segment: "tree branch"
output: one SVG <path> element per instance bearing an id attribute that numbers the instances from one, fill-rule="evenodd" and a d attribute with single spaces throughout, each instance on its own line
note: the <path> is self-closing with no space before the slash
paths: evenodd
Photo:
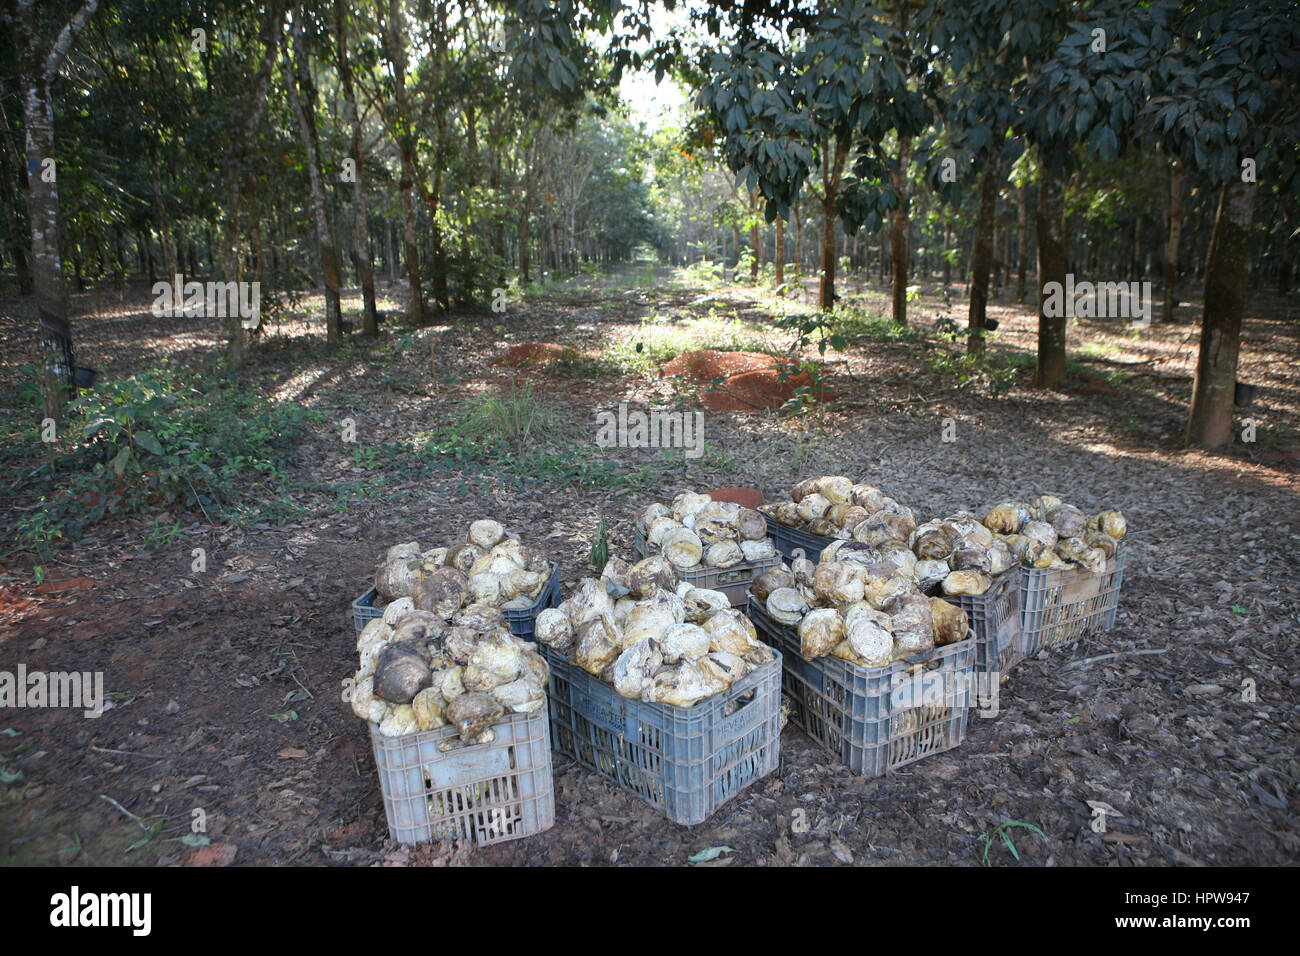
<path id="1" fill-rule="evenodd" d="M 47 88 L 52 84 L 73 41 L 97 9 L 99 0 L 87 0 L 80 9 L 62 29 L 45 60 L 42 76 L 43 85 Z M 20 6 L 32 7 L 35 0 L 20 0 Z"/>

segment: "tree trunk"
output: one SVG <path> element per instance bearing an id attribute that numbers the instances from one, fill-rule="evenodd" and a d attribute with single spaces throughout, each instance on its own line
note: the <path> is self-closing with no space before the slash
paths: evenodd
<path id="1" fill-rule="evenodd" d="M 395 110 L 398 125 L 392 132 L 397 143 L 401 167 L 399 197 L 402 216 L 403 247 L 402 254 L 406 261 L 409 292 L 408 317 L 412 325 L 418 327 L 424 324 L 423 300 L 417 232 L 415 198 L 413 193 L 417 183 L 417 162 L 415 133 L 411 128 L 406 95 L 406 71 L 405 28 L 402 6 L 398 0 L 389 0 L 388 18 L 381 31 L 384 58 L 388 61 L 393 73 Z"/>
<path id="2" fill-rule="evenodd" d="M 1290 286 L 1292 267 L 1291 236 L 1291 217 L 1288 210 L 1284 208 L 1283 213 L 1284 227 L 1280 239 L 1279 263 L 1277 281 L 1278 294 L 1284 297 L 1290 295 Z"/>
<path id="3" fill-rule="evenodd" d="M 137 256 L 139 263 L 139 270 L 141 275 L 145 276 L 148 285 L 152 286 L 156 280 L 155 270 L 148 227 L 146 226 L 137 230 L 136 237 Z"/>
<path id="4" fill-rule="evenodd" d="M 241 277 L 239 257 L 239 241 L 243 186 L 247 173 L 244 167 L 247 145 L 254 141 L 266 101 L 266 95 L 276 58 L 281 48 L 281 32 L 283 24 L 283 8 L 279 0 L 270 0 L 263 16 L 264 57 L 255 79 L 251 100 L 245 107 L 245 123 L 233 138 L 234 144 L 225 156 L 226 202 L 223 212 L 222 246 L 220 256 L 225 281 L 239 281 Z M 244 330 L 238 309 L 232 309 L 227 324 L 229 373 L 234 376 L 242 366 L 244 351 Z"/>
<path id="5" fill-rule="evenodd" d="M 796 234 L 796 245 L 794 262 L 796 276 L 801 278 L 803 266 L 803 219 L 799 202 L 796 201 L 793 206 L 793 210 L 795 218 Z"/>
<path id="6" fill-rule="evenodd" d="M 829 143 L 824 145 L 822 158 L 823 212 L 823 230 L 821 248 L 821 277 L 819 291 L 819 309 L 833 310 L 835 297 L 834 286 L 836 266 L 834 238 L 835 234 L 836 200 L 848 151 L 847 143 L 837 139 L 834 155 L 830 154 Z"/>
<path id="7" fill-rule="evenodd" d="M 396 227 L 385 218 L 383 222 L 385 238 L 385 266 L 388 286 L 392 286 L 396 280 L 396 255 L 393 242 L 393 235 Z"/>
<path id="8" fill-rule="evenodd" d="M 893 183 L 899 198 L 898 207 L 893 211 L 890 243 L 893 266 L 893 320 L 897 325 L 907 326 L 906 312 L 908 276 L 908 221 L 907 172 L 911 149 L 911 137 L 900 137 L 898 167 L 892 174 Z"/>
<path id="9" fill-rule="evenodd" d="M 177 258 L 171 223 L 164 204 L 158 174 L 159 165 L 156 160 L 151 165 L 151 178 L 155 212 L 163 254 L 165 274 L 169 282 L 173 281 L 178 272 Z M 172 290 L 177 298 L 181 298 L 181 289 Z M 175 302 L 172 307 L 179 307 L 181 303 Z"/>
<path id="10" fill-rule="evenodd" d="M 1172 167 L 1170 184 L 1168 229 L 1163 268 L 1164 300 L 1162 320 L 1164 324 L 1171 324 L 1178 303 L 1177 294 L 1177 275 L 1178 253 L 1182 228 L 1182 201 L 1183 185 L 1185 173 L 1181 163 L 1175 160 Z"/>
<path id="11" fill-rule="evenodd" d="M 835 216 L 833 203 L 823 200 L 823 230 L 821 248 L 821 279 L 819 287 L 819 307 L 824 310 L 832 310 L 834 306 L 834 287 L 836 267 L 834 237 Z"/>
<path id="12" fill-rule="evenodd" d="M 28 172 L 27 208 L 31 233 L 31 271 L 38 315 L 42 417 L 59 420 L 72 393 L 74 359 L 68 315 L 69 302 L 63 274 L 60 246 L 60 218 L 51 87 L 73 41 L 97 7 L 97 0 L 88 0 L 62 29 L 47 52 L 42 52 L 33 2 L 17 3 L 15 50 L 18 59 L 23 102 Z"/>
<path id="13" fill-rule="evenodd" d="M 944 222 L 942 268 L 942 278 L 945 291 L 951 288 L 952 266 L 950 253 L 951 243 L 951 218 L 945 215 Z"/>
<path id="14" fill-rule="evenodd" d="M 30 170 L 28 204 L 31 229 L 32 269 L 40 331 L 42 411 L 45 418 L 61 419 L 64 404 L 71 398 L 73 357 L 71 335 L 68 319 L 68 294 L 65 286 L 60 251 L 60 228 L 57 183 L 42 176 L 44 158 L 54 156 L 53 118 L 48 89 L 41 89 L 34 80 L 26 91 L 24 117 L 27 134 L 27 156 Z"/>
<path id="15" fill-rule="evenodd" d="M 340 263 L 326 204 L 315 115 L 316 89 L 310 73 L 310 66 L 302 36 L 301 10 L 295 12 L 293 24 L 293 76 L 288 76 L 290 59 L 286 50 L 286 80 L 293 109 L 297 117 L 307 156 L 311 198 L 325 290 L 327 342 L 331 348 L 342 344 Z"/>
<path id="16" fill-rule="evenodd" d="M 530 269 L 529 240 L 530 199 L 527 195 L 520 212 L 519 227 L 519 264 L 522 283 L 527 284 L 529 280 Z"/>
<path id="17" fill-rule="evenodd" d="M 1245 297 L 1246 255 L 1256 193 L 1256 185 L 1235 179 L 1222 187 L 1205 266 L 1205 296 L 1199 352 L 1187 436 L 1187 442 L 1210 448 L 1220 447 L 1231 441 L 1235 387 L 1238 363 L 1240 331 Z"/>
<path id="18" fill-rule="evenodd" d="M 119 292 L 124 288 L 126 273 L 123 233 L 120 225 L 115 224 L 113 229 L 114 249 L 114 255 L 116 267 L 115 286 Z"/>
<path id="19" fill-rule="evenodd" d="M 6 127 L 4 143 L 0 147 L 4 162 L 0 166 L 0 205 L 3 209 L 6 232 L 9 239 L 10 254 L 15 264 L 19 295 L 30 295 L 34 290 L 33 279 L 29 264 L 26 245 L 23 241 L 22 232 L 17 213 L 18 197 L 13 185 L 15 178 L 21 182 L 19 161 Z"/>
<path id="20" fill-rule="evenodd" d="M 775 284 L 779 294 L 783 294 L 784 274 L 785 247 L 784 240 L 784 221 L 779 215 L 775 222 L 774 276 Z"/>
<path id="21" fill-rule="evenodd" d="M 400 152 L 401 164 L 400 201 L 402 217 L 403 246 L 402 253 L 406 266 L 409 295 L 408 317 L 412 325 L 418 327 L 424 325 L 423 300 L 416 222 L 415 204 L 413 195 L 415 171 L 414 162 L 408 153 L 414 149 L 414 143 L 410 142 L 410 151 L 405 143 Z"/>
<path id="22" fill-rule="evenodd" d="M 995 195 L 992 219 L 992 234 L 991 238 L 992 258 L 990 289 L 992 295 L 999 295 L 1002 279 L 1002 270 L 1003 260 L 1001 242 L 1003 231 L 1000 227 L 996 212 L 996 197 Z"/>
<path id="23" fill-rule="evenodd" d="M 353 212 L 352 257 L 363 293 L 363 312 L 362 333 L 368 336 L 377 336 L 378 330 L 373 260 L 371 254 L 367 207 L 362 176 L 362 129 L 357 109 L 352 71 L 347 49 L 347 18 L 343 0 L 334 0 L 337 68 L 344 97 L 344 121 L 351 130 L 350 155 L 355 168 L 352 180 Z"/>
<path id="24" fill-rule="evenodd" d="M 1052 171 L 1043 162 L 1041 172 L 1037 224 L 1039 291 L 1039 322 L 1036 383 L 1039 388 L 1057 388 L 1064 384 L 1066 373 L 1066 336 L 1068 304 L 1064 304 L 1057 316 L 1047 316 L 1045 287 L 1052 282 L 1060 283 L 1063 301 L 1067 258 L 1064 199 L 1065 182 L 1060 173 Z"/>
<path id="25" fill-rule="evenodd" d="M 980 199 L 974 233 L 974 241 L 972 253 L 972 275 L 970 281 L 967 344 L 967 354 L 973 356 L 983 355 L 985 349 L 985 335 L 990 266 L 993 255 L 996 199 L 1001 177 L 999 157 L 991 156 L 988 161 L 980 186 Z"/>
<path id="26" fill-rule="evenodd" d="M 1027 294 L 1028 242 L 1027 216 L 1028 212 L 1028 183 L 1024 182 L 1017 191 L 1017 246 L 1018 260 L 1017 301 L 1023 303 Z"/>

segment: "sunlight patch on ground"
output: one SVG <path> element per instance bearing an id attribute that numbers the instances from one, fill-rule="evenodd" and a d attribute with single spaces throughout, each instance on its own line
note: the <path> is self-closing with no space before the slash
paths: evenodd
<path id="1" fill-rule="evenodd" d="M 279 403 L 293 402 L 297 400 L 312 386 L 321 380 L 326 373 L 325 368 L 300 372 L 285 381 L 273 394 L 273 399 Z"/>

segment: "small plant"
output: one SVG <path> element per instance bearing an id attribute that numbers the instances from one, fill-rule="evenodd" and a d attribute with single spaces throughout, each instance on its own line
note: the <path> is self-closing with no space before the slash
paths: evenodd
<path id="1" fill-rule="evenodd" d="M 349 458 L 352 463 L 368 470 L 372 470 L 382 467 L 384 463 L 381 459 L 381 449 L 373 446 L 356 447 Z"/>
<path id="2" fill-rule="evenodd" d="M 143 547 L 150 550 L 182 541 L 188 540 L 188 535 L 181 531 L 179 521 L 174 522 L 169 525 L 160 520 L 155 520 L 155 526 L 144 536 Z"/>
<path id="3" fill-rule="evenodd" d="M 472 399 L 463 418 L 452 430 L 452 438 L 458 443 L 467 441 L 492 446 L 504 447 L 517 453 L 522 451 L 531 440 L 544 438 L 554 432 L 556 418 L 553 409 L 535 395 L 530 384 L 522 388 L 508 391 L 494 391 Z"/>
<path id="4" fill-rule="evenodd" d="M 979 838 L 983 845 L 983 864 L 990 867 L 989 854 L 995 840 L 1000 837 L 1016 860 L 1020 860 L 1020 854 L 1011 838 L 1009 830 L 1016 827 L 1025 828 L 1036 833 L 1046 841 L 1046 836 L 1040 828 L 1032 824 L 1019 821 L 1004 821 L 992 831 L 981 834 Z"/>
<path id="5" fill-rule="evenodd" d="M 719 286 L 722 281 L 722 265 L 708 259 L 703 259 L 684 267 L 683 272 L 683 277 L 685 281 L 693 285 L 711 288 Z"/>
<path id="6" fill-rule="evenodd" d="M 22 546 L 30 549 L 43 559 L 51 557 L 57 542 L 65 537 L 62 523 L 53 514 L 44 495 L 38 499 L 38 508 L 24 516 L 18 521 L 16 529 L 16 540 Z M 44 571 L 38 568 L 38 586 L 43 579 Z"/>
<path id="7" fill-rule="evenodd" d="M 598 573 L 602 573 L 608 561 L 609 555 L 606 527 L 603 518 L 598 523 L 596 537 L 588 556 L 589 561 Z"/>

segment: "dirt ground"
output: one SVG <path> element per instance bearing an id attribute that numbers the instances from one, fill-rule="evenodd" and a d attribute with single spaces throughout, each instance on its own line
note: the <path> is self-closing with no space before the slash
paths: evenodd
<path id="1" fill-rule="evenodd" d="M 0 711 L 0 862 L 22 864 L 356 865 L 485 864 L 681 865 L 707 847 L 731 847 L 704 865 L 983 864 L 986 835 L 1008 820 L 1037 826 L 1011 830 L 1019 859 L 995 838 L 986 861 L 996 866 L 1286 864 L 1300 859 L 1297 629 L 1300 625 L 1299 330 L 1294 305 L 1258 292 L 1249 302 L 1241 378 L 1260 385 L 1254 409 L 1261 440 L 1212 455 L 1181 447 L 1196 350 L 1196 305 L 1182 308 L 1183 323 L 1133 335 L 1096 319 L 1069 328 L 1076 373 L 1063 391 L 1036 393 L 1022 373 L 1003 395 L 935 370 L 932 348 L 871 339 L 827 355 L 826 378 L 838 401 L 803 415 L 706 411 L 704 457 L 672 460 L 656 488 L 582 487 L 560 480 L 517 483 L 453 465 L 433 478 L 366 466 L 332 426 L 317 428 L 294 458 L 303 481 L 380 478 L 380 491 L 340 499 L 312 490 L 291 493 L 301 518 L 285 526 L 212 526 L 199 515 L 177 515 L 188 538 L 150 551 L 142 543 L 157 514 L 107 523 L 61 551 L 38 588 L 31 555 L 9 551 L 0 570 L 0 669 L 102 671 L 113 707 L 96 721 L 66 710 Z M 556 825 L 540 836 L 480 850 L 390 844 L 367 732 L 339 696 L 356 658 L 349 608 L 387 545 L 414 537 L 429 546 L 459 534 L 470 519 L 491 514 L 551 552 L 566 583 L 582 577 L 598 519 L 607 521 L 613 553 L 631 552 L 630 520 L 639 507 L 687 488 L 746 486 L 779 500 L 798 478 L 825 472 L 873 482 L 926 516 L 1049 490 L 1089 510 L 1118 506 L 1129 518 L 1128 562 L 1115 630 L 1022 664 L 1003 686 L 997 718 L 972 716 L 965 745 L 878 780 L 854 776 L 793 726 L 782 734 L 780 767 L 696 828 L 680 827 L 566 758 L 556 756 Z M 457 315 L 416 334 L 386 325 L 381 345 L 354 340 L 334 359 L 322 350 L 323 330 L 290 325 L 253 346 L 248 376 L 285 399 L 356 419 L 360 443 L 387 448 L 452 417 L 471 394 L 524 381 L 593 437 L 595 410 L 627 402 L 698 400 L 694 390 L 644 371 L 594 376 L 491 364 L 517 342 L 554 342 L 594 357 L 648 334 L 643 319 L 686 328 L 710 311 L 778 346 L 786 333 L 767 327 L 769 300 L 744 287 L 627 286 L 616 280 L 557 288 L 498 314 Z M 185 320 L 150 319 L 144 293 L 123 300 L 77 297 L 79 356 L 114 376 L 158 360 L 196 364 L 219 348 L 219 332 Z M 1037 322 L 1029 309 L 1001 298 L 990 310 L 1002 321 L 994 352 L 1032 354 Z M 912 313 L 923 328 L 945 314 L 965 318 L 959 289 L 949 306 L 930 285 Z M 0 302 L 6 340 L 32 319 L 30 302 Z M 602 449 L 601 456 L 626 465 L 663 463 L 657 450 Z M 0 488 L 5 528 L 34 501 Z M 1090 801 L 1114 808 L 1104 832 L 1093 831 Z M 845 296 L 884 310 L 885 296 L 866 287 Z M 198 810 L 211 843 L 186 845 Z M 206 548 L 207 571 L 192 572 L 192 548 Z M 25 357 L 5 358 L 7 382 Z M 940 438 L 951 418 L 957 440 Z"/>

